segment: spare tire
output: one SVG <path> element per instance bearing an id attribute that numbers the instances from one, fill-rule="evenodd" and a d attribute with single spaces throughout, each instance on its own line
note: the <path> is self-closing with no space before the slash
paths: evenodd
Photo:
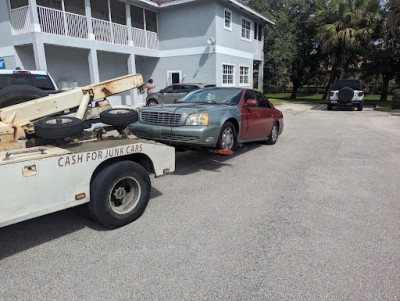
<path id="1" fill-rule="evenodd" d="M 26 85 L 13 85 L 0 90 L 0 108 L 1 108 L 25 102 L 30 100 L 47 96 L 46 92 L 38 88 L 32 86 Z"/>
<path id="2" fill-rule="evenodd" d="M 352 88 L 348 87 L 343 87 L 345 88 L 340 89 L 338 94 L 338 98 L 340 103 L 346 103 L 352 100 L 354 95 L 354 90 Z"/>
<path id="3" fill-rule="evenodd" d="M 62 116 L 55 116 L 42 119 L 34 123 L 34 128 L 36 135 L 43 138 L 54 139 L 61 139 L 69 137 L 73 137 L 82 136 L 84 129 L 84 121 L 80 119 L 74 117 Z"/>
<path id="4" fill-rule="evenodd" d="M 138 112 L 132 109 L 120 108 L 114 108 L 116 109 L 112 109 L 104 111 L 100 113 L 100 119 L 102 123 L 107 124 L 113 126 L 120 126 L 124 127 L 128 125 L 137 121 L 138 121 Z"/>

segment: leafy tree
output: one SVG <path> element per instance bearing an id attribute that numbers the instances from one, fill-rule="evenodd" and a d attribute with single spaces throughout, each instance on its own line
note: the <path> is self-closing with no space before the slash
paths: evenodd
<path id="1" fill-rule="evenodd" d="M 321 53 L 316 40 L 316 26 L 314 13 L 316 9 L 316 5 L 315 1 L 305 0 L 291 0 L 289 3 L 288 13 L 290 22 L 294 25 L 294 35 L 295 39 L 294 44 L 294 59 L 288 67 L 288 74 L 293 84 L 293 89 L 290 98 L 292 99 L 296 99 L 298 89 L 304 85 L 314 83 L 320 72 Z"/>
<path id="2" fill-rule="evenodd" d="M 327 84 L 323 98 L 326 99 L 328 91 L 334 79 L 338 77 L 342 77 L 357 66 L 358 62 L 361 62 L 360 50 L 367 46 L 370 41 L 375 27 L 378 20 L 379 0 L 332 0 L 325 3 L 321 1 L 317 16 L 319 24 L 317 37 L 319 41 L 323 51 L 327 56 L 327 63 L 328 67 L 331 71 L 331 75 Z"/>
<path id="3" fill-rule="evenodd" d="M 265 31 L 264 58 L 264 79 L 268 87 L 276 86 L 286 82 L 292 81 L 294 86 L 291 97 L 295 99 L 298 88 L 307 83 L 312 82 L 317 69 L 319 69 L 317 45 L 315 41 L 315 24 L 313 24 L 315 7 L 314 1 L 298 0 L 279 0 L 275 1 L 249 0 L 248 5 L 261 12 L 268 17 L 275 20 L 275 26 L 268 26 Z"/>
<path id="4" fill-rule="evenodd" d="M 400 38 L 399 31 L 400 19 L 399 15 L 400 7 L 398 0 L 392 0 L 381 8 L 381 22 L 378 23 L 375 29 L 373 37 L 373 42 L 366 50 L 362 69 L 364 77 L 373 77 L 382 79 L 381 94 L 381 100 L 387 101 L 389 82 L 393 79 L 400 76 Z M 397 13 L 397 18 L 395 17 Z"/>

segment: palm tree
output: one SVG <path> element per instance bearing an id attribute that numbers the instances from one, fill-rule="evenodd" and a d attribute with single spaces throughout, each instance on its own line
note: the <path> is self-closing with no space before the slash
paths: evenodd
<path id="1" fill-rule="evenodd" d="M 331 71 L 331 75 L 324 93 L 323 99 L 325 99 L 330 86 L 335 78 L 344 76 L 352 65 L 357 66 L 360 61 L 358 53 L 361 46 L 368 44 L 378 18 L 379 4 L 379 0 L 332 0 L 330 1 L 321 1 L 322 6 L 317 15 L 319 22 L 317 37 L 323 52 L 328 56 L 328 67 Z"/>

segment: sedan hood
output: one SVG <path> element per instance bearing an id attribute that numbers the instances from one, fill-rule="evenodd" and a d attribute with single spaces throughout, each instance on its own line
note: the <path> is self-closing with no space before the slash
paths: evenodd
<path id="1" fill-rule="evenodd" d="M 183 103 L 181 104 L 172 104 L 155 106 L 147 107 L 143 107 L 139 110 L 141 111 L 162 112 L 189 114 L 197 112 L 208 112 L 221 109 L 222 108 L 226 108 L 227 104 L 217 104 L 195 103 Z"/>

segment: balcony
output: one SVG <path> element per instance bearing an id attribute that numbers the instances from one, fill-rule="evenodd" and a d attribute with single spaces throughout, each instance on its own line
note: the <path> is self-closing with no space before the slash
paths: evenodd
<path id="1" fill-rule="evenodd" d="M 132 27 L 115 23 L 94 18 L 89 19 L 85 16 L 45 7 L 38 5 L 38 15 L 40 28 L 41 32 L 51 34 L 65 36 L 82 39 L 89 39 L 90 37 L 88 22 L 92 24 L 93 35 L 95 40 L 120 45 L 132 45 L 135 47 L 159 50 L 159 42 L 157 33 L 142 29 Z M 12 34 L 17 35 L 32 32 L 32 20 L 28 6 L 24 6 L 10 11 L 11 18 Z M 129 31 L 131 31 L 132 41 L 129 40 Z"/>

